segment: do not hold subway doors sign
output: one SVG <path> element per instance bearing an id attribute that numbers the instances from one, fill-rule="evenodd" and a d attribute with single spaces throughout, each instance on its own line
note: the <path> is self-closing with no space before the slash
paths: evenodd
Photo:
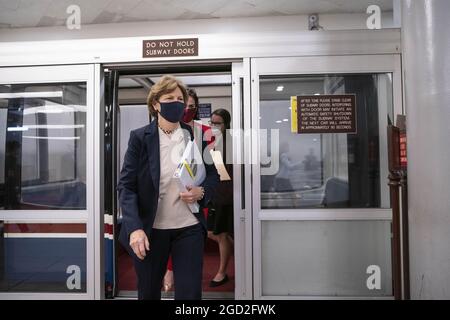
<path id="1" fill-rule="evenodd" d="M 296 102 L 296 124 L 297 128 L 295 128 L 297 133 L 356 133 L 357 129 L 356 122 L 356 98 L 354 94 L 347 94 L 343 95 L 321 95 L 301 96 L 293 97 Z"/>
<path id="2" fill-rule="evenodd" d="M 169 39 L 147 40 L 143 40 L 143 58 L 169 57 L 179 57 L 194 56 L 198 56 L 198 38 L 185 38 L 183 39 Z"/>

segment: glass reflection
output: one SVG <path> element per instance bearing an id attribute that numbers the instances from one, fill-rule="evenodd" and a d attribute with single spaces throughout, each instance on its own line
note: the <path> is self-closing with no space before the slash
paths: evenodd
<path id="1" fill-rule="evenodd" d="M 86 83 L 66 83 L 64 84 L 41 84 L 0 86 L 0 127 L 5 137 L 4 141 L 0 140 L 0 147 L 5 151 L 0 162 L 4 162 L 5 172 L 1 186 L 0 207 L 10 209 L 86 209 Z"/>
<path id="2" fill-rule="evenodd" d="M 392 120 L 392 94 L 380 96 L 377 88 L 381 85 L 391 89 L 392 83 L 389 74 L 359 74 L 357 75 L 326 75 L 304 76 L 268 76 L 260 78 L 260 129 L 266 129 L 269 135 L 267 141 L 278 139 L 279 150 L 270 150 L 271 143 L 266 143 L 265 138 L 260 134 L 260 145 L 268 147 L 267 153 L 274 159 L 279 159 L 279 168 L 275 174 L 264 174 L 261 169 L 261 205 L 263 209 L 275 208 L 372 207 L 381 207 L 380 167 L 387 164 L 380 163 L 379 131 L 380 130 L 379 111 L 380 105 L 387 106 L 387 116 Z M 356 94 L 356 112 L 357 134 L 341 133 L 301 134 L 291 133 L 291 96 L 310 95 L 319 95 L 322 94 Z M 276 137 L 271 133 L 273 129 L 279 130 Z M 261 160 L 265 155 L 265 150 L 261 149 Z M 268 164 L 262 163 L 260 168 L 266 168 Z M 282 86 L 284 90 L 276 90 Z"/>

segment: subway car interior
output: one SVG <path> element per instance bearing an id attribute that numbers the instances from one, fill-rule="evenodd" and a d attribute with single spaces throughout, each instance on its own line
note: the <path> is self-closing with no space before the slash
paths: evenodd
<path id="1" fill-rule="evenodd" d="M 176 76 L 189 88 L 196 91 L 199 101 L 198 116 L 196 122 L 209 127 L 210 113 L 219 108 L 226 109 L 231 115 L 232 111 L 231 82 L 231 64 L 197 66 L 193 65 L 169 66 L 106 68 L 105 76 L 106 87 L 105 91 L 107 99 L 105 118 L 105 170 L 110 171 L 106 175 L 105 190 L 114 190 L 117 183 L 117 177 L 123 162 L 131 130 L 147 125 L 152 119 L 147 108 L 147 96 L 152 85 L 157 82 L 162 75 L 169 74 Z M 105 211 L 109 216 L 109 223 L 105 223 L 105 230 L 111 230 L 109 234 L 105 234 L 106 248 L 105 264 L 106 278 L 105 288 L 107 297 L 137 297 L 136 276 L 131 258 L 127 252 L 117 240 L 121 225 L 121 211 L 118 205 L 117 193 L 112 193 L 117 197 L 106 197 Z M 209 285 L 219 267 L 219 248 L 217 242 L 208 238 L 205 247 L 202 289 L 204 299 L 234 299 L 234 263 L 233 252 L 230 252 L 226 273 L 229 280 L 220 286 L 213 287 Z M 173 298 L 173 287 L 163 293 L 163 298 Z"/>
<path id="2" fill-rule="evenodd" d="M 5 210 L 32 210 L 38 212 L 42 210 L 86 210 L 87 197 L 86 178 L 86 142 L 88 138 L 85 131 L 86 117 L 86 84 L 73 82 L 61 84 L 50 83 L 35 85 L 22 85 L 0 86 L 0 92 L 8 97 L 0 99 L 0 155 L 0 207 Z M 61 277 L 55 276 L 55 270 L 65 264 L 80 266 L 86 264 L 84 256 L 70 253 L 86 249 L 86 239 L 82 237 L 86 230 L 85 224 L 77 223 L 54 224 L 46 222 L 39 224 L 30 224 L 11 221 L 1 221 L 0 285 L 3 290 L 11 291 L 32 292 L 37 290 L 61 292 L 61 288 L 57 283 L 61 281 Z M 79 286 L 81 290 L 86 290 L 86 281 L 80 281 Z M 77 272 L 86 272 L 78 268 Z M 43 275 L 39 270 L 46 270 Z M 15 92 L 26 93 L 22 95 Z"/>
<path id="3" fill-rule="evenodd" d="M 278 129 L 280 145 L 271 143 L 275 136 L 268 135 L 267 150 L 261 147 L 261 157 L 275 153 L 278 147 L 281 155 L 289 155 L 289 164 L 272 173 L 260 176 L 260 200 L 262 209 L 372 208 L 389 207 L 389 201 L 381 172 L 386 172 L 385 163 L 380 162 L 380 129 L 393 118 L 391 74 L 333 74 L 294 76 L 266 76 L 260 80 L 260 129 Z M 65 85 L 2 86 L 1 91 L 10 95 L 10 99 L 0 99 L 1 107 L 2 152 L 2 188 L 2 208 L 40 209 L 75 209 L 86 206 L 85 157 L 84 153 L 86 141 L 84 101 L 79 101 L 86 89 L 83 84 L 70 83 Z M 232 113 L 232 83 L 231 64 L 186 64 L 143 66 L 105 66 L 104 152 L 105 228 L 104 266 L 105 272 L 105 298 L 136 298 L 136 277 L 131 258 L 117 240 L 121 225 L 121 212 L 117 196 L 116 186 L 131 130 L 144 126 L 151 121 L 145 100 L 151 87 L 163 74 L 173 74 L 198 93 L 200 107 L 206 107 L 198 121 L 207 126 L 212 111 L 222 107 Z M 285 108 L 291 96 L 299 93 L 305 95 L 338 94 L 352 93 L 356 95 L 358 134 L 313 134 L 293 139 L 289 124 L 290 108 Z M 32 224 L 7 223 L 2 226 L 3 257 L 2 266 L 8 276 L 2 280 L 2 285 L 13 291 L 34 290 L 35 286 L 44 284 L 52 291 L 62 279 L 52 279 L 51 268 L 34 279 L 33 270 L 44 269 L 47 264 L 64 264 L 64 256 L 70 260 L 72 255 L 61 252 L 41 260 L 37 257 L 28 263 L 18 257 L 13 258 L 15 246 L 26 247 L 28 252 L 35 250 L 37 245 L 48 246 L 47 240 L 26 237 L 19 229 L 40 233 L 56 232 L 51 225 L 41 224 L 38 230 L 27 230 L 38 227 Z M 235 264 L 233 252 L 226 273 L 230 281 L 213 288 L 208 285 L 219 265 L 218 244 L 208 238 L 205 248 L 203 276 L 203 297 L 209 299 L 233 299 L 235 290 Z M 66 224 L 57 230 L 64 247 L 51 240 L 51 246 L 57 250 L 67 249 L 68 238 L 74 252 L 86 246 L 85 238 L 75 236 L 86 231 L 83 224 Z M 380 253 L 387 270 L 389 262 L 389 250 Z M 11 95 L 14 91 L 30 93 L 28 98 L 16 98 Z M 378 237 L 381 242 L 388 225 L 380 225 Z M 173 289 L 163 293 L 163 298 L 173 298 Z M 261 171 L 271 166 L 270 162 L 261 161 Z M 389 295 L 392 289 L 387 280 L 385 294 Z M 232 129 L 240 128 L 241 124 L 230 123 Z M 283 175 L 285 170 L 289 170 L 288 183 Z M 83 257 L 78 257 L 77 263 L 84 265 Z M 357 234 L 367 227 L 359 226 Z M 239 249 L 240 243 L 234 243 L 235 249 Z M 11 274 L 8 269 L 18 271 Z"/>

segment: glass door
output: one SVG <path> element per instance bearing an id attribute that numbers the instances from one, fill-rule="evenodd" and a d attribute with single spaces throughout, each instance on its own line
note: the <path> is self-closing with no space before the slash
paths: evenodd
<path id="1" fill-rule="evenodd" d="M 246 300 L 253 299 L 253 259 L 252 236 L 251 167 L 250 160 L 251 144 L 251 136 L 245 128 L 249 128 L 251 123 L 250 102 L 250 59 L 246 58 L 241 62 L 233 62 L 232 67 L 232 124 L 231 128 L 232 132 L 233 164 L 233 186 L 234 190 L 233 199 L 234 212 L 235 274 L 235 300 L 245 299 Z"/>
<path id="2" fill-rule="evenodd" d="M 395 114 L 402 114 L 401 99 L 400 60 L 399 55 L 361 56 L 334 56 L 291 58 L 270 58 L 252 59 L 251 67 L 252 83 L 252 115 L 251 130 L 255 132 L 252 139 L 252 184 L 254 275 L 254 295 L 255 299 L 324 298 L 392 297 L 391 232 L 391 215 L 388 184 L 387 142 L 386 133 L 388 123 L 393 123 Z"/>
<path id="3" fill-rule="evenodd" d="M 69 66 L 1 68 L 0 73 L 0 261 L 0 299 L 90 299 L 94 298 L 94 185 L 94 66 L 88 65 Z"/>

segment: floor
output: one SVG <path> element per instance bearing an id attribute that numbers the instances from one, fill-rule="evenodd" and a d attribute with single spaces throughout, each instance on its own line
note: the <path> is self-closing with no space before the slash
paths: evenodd
<path id="1" fill-rule="evenodd" d="M 231 258 L 227 269 L 227 273 L 230 281 L 221 286 L 213 288 L 209 288 L 209 282 L 212 280 L 216 273 L 219 265 L 219 253 L 217 244 L 213 240 L 208 239 L 205 246 L 203 276 L 202 286 L 203 288 L 204 297 L 221 298 L 233 298 L 235 283 L 234 261 L 234 257 Z M 119 294 L 123 293 L 127 296 L 130 295 L 135 297 L 136 285 L 136 277 L 131 258 L 123 249 L 119 254 L 118 272 L 119 276 Z M 170 293 L 164 296 L 170 297 L 172 293 Z"/>

